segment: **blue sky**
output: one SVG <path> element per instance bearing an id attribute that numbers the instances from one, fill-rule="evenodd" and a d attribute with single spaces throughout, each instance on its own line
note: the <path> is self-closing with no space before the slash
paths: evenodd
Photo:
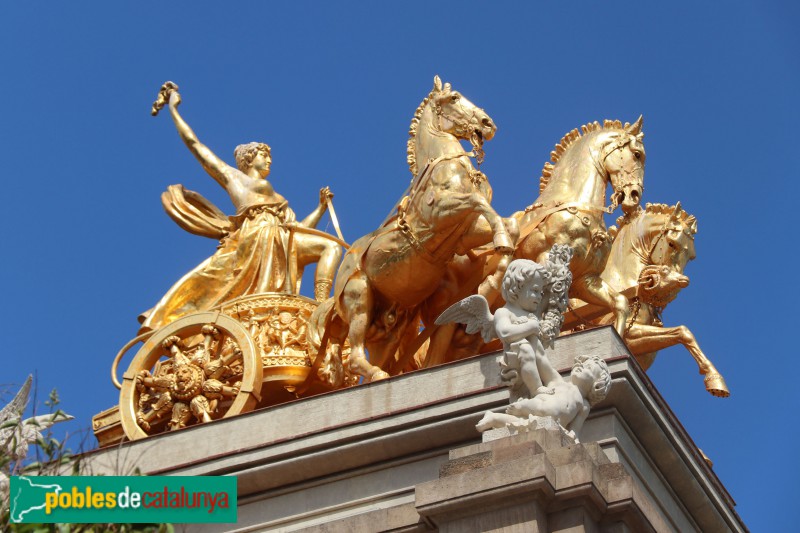
<path id="1" fill-rule="evenodd" d="M 64 428 L 73 433 L 89 427 L 91 415 L 118 402 L 108 376 L 112 356 L 137 330 L 136 314 L 152 306 L 177 278 L 214 252 L 215 242 L 182 232 L 162 211 L 158 195 L 171 183 L 182 183 L 231 212 L 230 202 L 179 141 L 167 116 L 151 117 L 148 111 L 161 83 L 169 79 L 181 85 L 184 116 L 204 142 L 230 163 L 235 145 L 261 139 L 273 147 L 272 183 L 302 217 L 314 208 L 319 187 L 330 184 L 345 236 L 351 241 L 377 227 L 409 182 L 405 150 L 409 120 L 437 74 L 490 114 L 499 127 L 482 168 L 494 186 L 494 207 L 505 216 L 534 201 L 541 167 L 561 135 L 583 123 L 607 118 L 631 121 L 643 113 L 647 159 L 644 201 L 676 203 L 698 217 L 697 259 L 686 268 L 692 283 L 664 313 L 666 324 L 687 324 L 728 382 L 733 395 L 724 401 L 707 395 L 693 360 L 681 346 L 662 352 L 649 375 L 698 445 L 715 461 L 715 471 L 736 500 L 740 514 L 754 531 L 788 529 L 800 465 L 791 450 L 798 435 L 792 361 L 795 357 L 798 243 L 796 224 L 800 162 L 796 154 L 800 44 L 798 7 L 787 2 L 668 3 L 646 6 L 624 2 L 572 2 L 565 6 L 536 3 L 294 2 L 288 5 L 247 2 L 225 5 L 210 2 L 45 4 L 28 2 L 0 4 L 1 117 L 0 129 L 5 238 L 0 269 L 5 368 L 0 383 L 21 383 L 29 372 L 37 372 L 40 396 L 57 386 L 65 409 L 78 419 Z"/>

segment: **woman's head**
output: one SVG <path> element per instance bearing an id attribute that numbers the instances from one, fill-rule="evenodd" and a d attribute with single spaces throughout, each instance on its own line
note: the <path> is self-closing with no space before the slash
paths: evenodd
<path id="1" fill-rule="evenodd" d="M 271 161 L 271 150 L 268 144 L 257 142 L 252 142 L 240 145 L 235 148 L 234 153 L 237 168 L 243 172 L 246 172 L 252 168 L 255 158 L 260 154 Z"/>

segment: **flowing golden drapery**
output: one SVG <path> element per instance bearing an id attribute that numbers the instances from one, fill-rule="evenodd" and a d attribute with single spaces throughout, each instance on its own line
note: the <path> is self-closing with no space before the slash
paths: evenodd
<path id="1" fill-rule="evenodd" d="M 221 240 L 218 250 L 210 257 L 178 281 L 153 308 L 140 317 L 142 324 L 140 332 L 157 329 L 175 320 L 191 313 L 205 311 L 232 299 L 247 295 L 268 292 L 283 292 L 288 290 L 289 277 L 287 273 L 287 251 L 289 230 L 284 225 L 296 220 L 294 212 L 283 202 L 279 204 L 250 206 L 243 213 L 230 218 L 233 230 Z"/>

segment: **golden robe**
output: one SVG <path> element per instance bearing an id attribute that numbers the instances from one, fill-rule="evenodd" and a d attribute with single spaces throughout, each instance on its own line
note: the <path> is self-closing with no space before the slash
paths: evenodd
<path id="1" fill-rule="evenodd" d="M 283 224 L 296 221 L 295 215 L 285 202 L 279 204 L 250 206 L 241 214 L 229 218 L 231 230 L 220 240 L 220 245 L 214 254 L 178 281 L 152 309 L 140 316 L 141 326 L 140 332 L 157 329 L 175 320 L 192 313 L 205 311 L 239 297 L 256 293 L 289 291 L 288 260 L 287 248 L 289 231 Z"/>

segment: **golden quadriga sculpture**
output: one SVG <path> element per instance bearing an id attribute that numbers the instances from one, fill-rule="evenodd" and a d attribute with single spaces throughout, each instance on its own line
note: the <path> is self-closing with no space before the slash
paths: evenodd
<path id="1" fill-rule="evenodd" d="M 318 208 L 300 222 L 284 197 L 277 193 L 270 182 L 271 152 L 269 145 L 252 142 L 235 148 L 236 167 L 228 165 L 201 142 L 177 110 L 182 101 L 176 85 L 168 81 L 162 88 L 151 112 L 155 116 L 166 105 L 181 139 L 211 177 L 228 192 L 236 211 L 230 218 L 197 193 L 174 184 L 161 198 L 168 215 L 186 231 L 220 241 L 215 253 L 176 283 L 152 309 L 142 314 L 140 335 L 120 352 L 112 369 L 112 378 L 121 389 L 119 417 L 127 437 L 133 439 L 227 416 L 290 398 L 287 390 L 306 381 L 312 366 L 312 352 L 306 339 L 307 323 L 318 302 L 328 298 L 344 241 L 314 229 L 331 202 L 332 194 L 327 186 L 320 191 Z M 314 300 L 298 295 L 304 267 L 316 262 Z M 139 340 L 144 342 L 120 382 L 116 382 L 116 367 L 123 353 Z M 95 423 L 102 426 L 113 413 Z"/>
<path id="2" fill-rule="evenodd" d="M 485 175 L 472 164 L 484 160 L 483 143 L 493 138 L 497 128 L 488 114 L 436 77 L 433 88 L 413 115 L 407 149 L 412 184 L 382 226 L 357 240 L 341 259 L 343 241 L 332 209 L 330 189 L 322 188 L 318 207 L 301 222 L 268 180 L 272 153 L 265 143 L 249 143 L 235 148 L 236 167 L 229 166 L 201 143 L 177 110 L 181 100 L 176 84 L 166 82 L 153 106 L 154 116 L 166 105 L 182 140 L 212 178 L 228 192 L 237 212 L 229 218 L 199 194 L 174 185 L 161 198 L 168 215 L 186 231 L 220 241 L 216 252 L 177 282 L 141 320 L 141 333 L 120 351 L 112 366 L 112 380 L 121 389 L 120 406 L 95 416 L 95 431 L 102 445 L 120 440 L 117 420 L 130 440 L 220 418 L 306 394 L 376 380 L 495 348 L 456 324 L 434 325 L 435 318 L 454 303 L 475 292 L 486 298 L 491 310 L 505 305 L 499 286 L 509 262 L 516 257 L 544 264 L 553 245 L 568 245 L 575 253 L 569 265 L 573 281 L 568 293 L 574 305 L 595 310 L 586 325 L 613 324 L 645 367 L 651 363 L 656 351 L 677 342 L 685 344 L 697 361 L 709 392 L 727 396 L 724 381 L 685 327 L 663 328 L 660 311 L 686 282 L 681 271 L 694 254 L 691 238 L 696 230 L 693 218 L 674 213 L 670 221 L 645 223 L 653 210 L 641 211 L 645 159 L 641 117 L 633 124 L 610 121 L 590 123 L 563 136 L 542 171 L 538 198 L 524 210 L 502 219 L 491 206 L 492 190 Z M 665 228 L 651 241 L 648 262 L 627 236 L 643 226 Z M 316 263 L 314 300 L 298 295 L 304 267 Z M 139 342 L 143 342 L 120 383 L 115 370 L 125 352 Z M 624 211 L 618 237 L 607 229 L 602 216 L 620 207 Z M 339 239 L 314 229 L 326 210 L 330 210 Z M 577 309 L 568 311 L 566 329 L 580 317 Z M 460 140 L 470 141 L 473 151 L 465 152 Z M 610 184 L 612 191 L 608 207 L 605 198 Z"/>

